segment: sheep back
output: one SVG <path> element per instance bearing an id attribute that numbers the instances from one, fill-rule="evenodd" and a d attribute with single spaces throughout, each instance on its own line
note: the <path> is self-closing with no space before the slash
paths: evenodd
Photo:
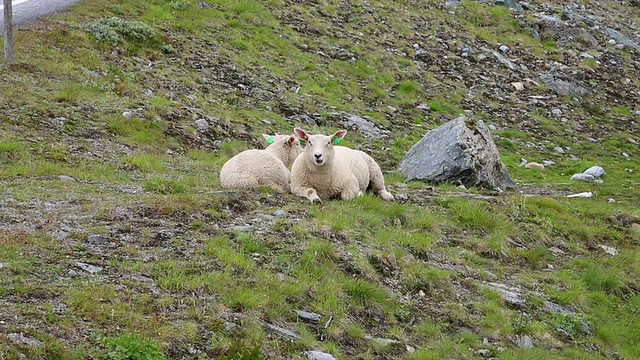
<path id="1" fill-rule="evenodd" d="M 224 164 L 220 172 L 220 183 L 223 188 L 247 190 L 253 189 L 264 186 L 268 186 L 274 190 L 283 193 L 289 193 L 291 176 L 289 171 L 278 157 L 272 153 L 262 150 L 253 149 L 244 151 L 236 155 Z"/>

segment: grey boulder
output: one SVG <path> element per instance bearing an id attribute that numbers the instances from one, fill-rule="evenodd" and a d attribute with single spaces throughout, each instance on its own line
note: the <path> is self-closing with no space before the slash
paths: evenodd
<path id="1" fill-rule="evenodd" d="M 474 186 L 480 186 L 496 189 L 505 190 L 514 186 L 513 181 L 506 167 L 501 160 L 496 146 L 489 130 L 481 120 L 469 119 L 464 114 L 425 134 L 423 138 L 409 150 L 400 164 L 398 172 L 404 176 L 407 181 L 416 180 L 421 180 L 432 183 L 462 183 L 465 187 Z"/>

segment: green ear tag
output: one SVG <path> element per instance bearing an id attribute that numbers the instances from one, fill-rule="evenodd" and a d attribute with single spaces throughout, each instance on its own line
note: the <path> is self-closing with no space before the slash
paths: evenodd
<path id="1" fill-rule="evenodd" d="M 268 144 L 272 144 L 274 141 L 274 137 L 268 137 L 267 139 L 266 137 L 266 141 Z"/>
<path id="2" fill-rule="evenodd" d="M 335 145 L 337 145 L 341 143 L 342 141 L 342 139 L 337 137 L 333 139 L 332 143 Z"/>
<path id="3" fill-rule="evenodd" d="M 299 141 L 301 145 L 305 145 L 306 143 L 306 141 L 301 139 L 299 139 Z"/>

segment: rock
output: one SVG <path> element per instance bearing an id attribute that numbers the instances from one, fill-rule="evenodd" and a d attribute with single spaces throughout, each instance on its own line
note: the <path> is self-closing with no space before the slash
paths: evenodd
<path id="1" fill-rule="evenodd" d="M 415 107 L 418 109 L 426 110 L 431 111 L 431 109 L 429 105 L 427 104 L 422 103 Z"/>
<path id="2" fill-rule="evenodd" d="M 336 358 L 330 354 L 318 351 L 304 351 L 303 353 L 307 358 L 309 360 L 336 360 Z"/>
<path id="3" fill-rule="evenodd" d="M 495 125 L 491 124 L 488 125 L 489 130 L 494 131 L 498 130 L 497 129 Z"/>
<path id="4" fill-rule="evenodd" d="M 615 256 L 619 254 L 619 252 L 616 248 L 605 245 L 598 245 L 599 247 L 605 251 L 605 253 L 606 253 L 610 255 Z"/>
<path id="5" fill-rule="evenodd" d="M 569 96 L 581 98 L 586 96 L 590 94 L 590 91 L 586 88 L 580 85 L 573 82 L 563 80 L 557 78 L 552 75 L 544 74 L 540 76 L 541 82 L 549 87 L 553 91 L 557 94 L 561 96 Z"/>
<path id="6" fill-rule="evenodd" d="M 239 225 L 237 226 L 233 226 L 231 229 L 234 231 L 245 232 L 249 232 L 253 230 L 253 226 L 249 225 Z"/>
<path id="7" fill-rule="evenodd" d="M 78 272 L 72 269 L 68 271 L 68 276 L 73 277 L 77 277 L 79 275 Z"/>
<path id="8" fill-rule="evenodd" d="M 592 166 L 583 172 L 583 174 L 591 175 L 591 176 L 595 177 L 599 177 L 605 174 L 605 172 L 603 168 L 599 166 Z"/>
<path id="9" fill-rule="evenodd" d="M 544 304 L 546 310 L 552 313 L 557 314 L 575 314 L 564 307 L 558 304 L 549 301 L 545 301 Z"/>
<path id="10" fill-rule="evenodd" d="M 545 167 L 543 166 L 545 165 L 534 162 L 530 162 L 525 165 L 525 168 L 530 169 L 536 169 L 542 171 L 543 171 Z"/>
<path id="11" fill-rule="evenodd" d="M 552 115 L 556 117 L 562 116 L 563 114 L 562 110 L 556 108 L 551 110 Z"/>
<path id="12" fill-rule="evenodd" d="M 394 197 L 396 200 L 408 200 L 408 196 L 407 194 L 399 193 L 397 194 L 395 194 Z"/>
<path id="13" fill-rule="evenodd" d="M 524 90 L 524 84 L 521 82 L 512 82 L 511 84 L 517 91 L 521 91 Z"/>
<path id="14" fill-rule="evenodd" d="M 238 327 L 236 326 L 238 325 L 232 322 L 229 322 L 225 321 L 224 324 L 224 331 L 227 332 L 231 332 L 234 328 Z"/>
<path id="15" fill-rule="evenodd" d="M 591 175 L 582 173 L 579 173 L 572 175 L 570 179 L 572 180 L 589 181 L 593 181 L 594 179 L 595 178 Z"/>
<path id="16" fill-rule="evenodd" d="M 531 339 L 528 335 L 516 335 L 514 342 L 519 348 L 524 349 L 529 349 L 533 348 L 533 343 Z"/>
<path id="17" fill-rule="evenodd" d="M 520 3 L 515 1 L 516 0 L 496 0 L 495 3 L 496 5 L 500 5 L 508 7 L 517 10 L 521 12 L 524 12 L 525 8 Z"/>
<path id="18" fill-rule="evenodd" d="M 384 138 L 389 136 L 390 132 L 379 128 L 372 122 L 361 117 L 357 115 L 353 115 L 347 114 L 348 115 L 347 119 L 343 123 L 344 125 L 352 129 L 356 129 L 362 133 L 365 137 L 372 138 Z"/>
<path id="19" fill-rule="evenodd" d="M 478 349 L 476 353 L 484 358 L 485 357 L 489 357 L 491 355 L 491 351 L 487 349 Z"/>
<path id="20" fill-rule="evenodd" d="M 617 44 L 613 47 L 615 48 L 619 50 L 620 50 L 624 49 L 625 45 L 623 44 Z"/>
<path id="21" fill-rule="evenodd" d="M 398 171 L 407 180 L 422 180 L 435 183 L 450 182 L 462 182 L 466 187 L 478 185 L 503 190 L 514 187 L 513 182 L 506 167 L 502 162 L 492 137 L 488 129 L 481 120 L 472 120 L 463 115 L 446 123 L 424 135 L 424 137 L 409 150 L 401 162 Z"/>
<path id="22" fill-rule="evenodd" d="M 316 313 L 308 312 L 300 310 L 293 310 L 298 316 L 301 319 L 308 322 L 315 323 L 319 322 L 322 316 L 322 315 Z"/>
<path id="23" fill-rule="evenodd" d="M 559 147 L 555 147 L 554 150 L 562 154 L 566 153 L 565 152 L 563 148 L 558 146 Z"/>
<path id="24" fill-rule="evenodd" d="M 153 97 L 154 95 L 153 91 L 149 89 L 143 89 L 142 92 L 145 96 L 149 97 Z"/>
<path id="25" fill-rule="evenodd" d="M 557 164 L 553 161 L 549 160 L 544 160 L 543 163 L 545 166 L 549 166 Z"/>
<path id="26" fill-rule="evenodd" d="M 629 156 L 626 152 L 622 152 L 621 155 L 625 157 L 629 157 Z"/>
<path id="27" fill-rule="evenodd" d="M 122 113 L 122 116 L 125 118 L 129 119 L 133 118 L 133 116 L 132 112 L 128 111 L 126 111 Z"/>
<path id="28" fill-rule="evenodd" d="M 524 166 L 529 162 L 526 159 L 522 158 L 521 157 L 521 161 L 519 165 L 520 166 Z"/>
<path id="29" fill-rule="evenodd" d="M 76 262 L 76 266 L 77 266 L 83 270 L 84 270 L 93 274 L 95 274 L 100 272 L 104 269 L 103 268 L 89 264 L 81 262 Z"/>
<path id="30" fill-rule="evenodd" d="M 42 343 L 42 342 L 36 339 L 31 338 L 27 337 L 20 333 L 21 334 L 15 333 L 9 333 L 6 337 L 18 344 L 22 345 L 26 345 L 32 347 L 38 347 L 43 344 Z"/>
<path id="31" fill-rule="evenodd" d="M 639 45 L 628 38 L 626 36 L 615 30 L 607 27 L 606 31 L 609 36 L 614 39 L 620 44 L 622 44 L 633 48 L 637 51 L 640 52 L 640 45 Z"/>
<path id="32" fill-rule="evenodd" d="M 409 345 L 406 345 L 406 349 L 409 354 L 410 352 L 410 354 L 415 352 L 416 349 L 413 347 Z"/>
<path id="33" fill-rule="evenodd" d="M 276 217 L 286 217 L 287 215 L 286 211 L 285 211 L 281 209 L 276 211 L 272 214 Z"/>
<path id="34" fill-rule="evenodd" d="M 609 203 L 616 203 L 616 200 L 612 198 L 608 198 L 607 201 Z"/>
<path id="35" fill-rule="evenodd" d="M 69 176 L 63 175 L 59 175 L 58 178 L 61 181 L 70 182 L 74 182 L 77 180 Z"/>
<path id="36" fill-rule="evenodd" d="M 501 283 L 492 283 L 487 284 L 494 290 L 501 294 L 501 296 L 506 302 L 519 307 L 526 304 L 525 300 L 522 299 L 517 291 L 517 289 L 513 288 Z"/>
<path id="37" fill-rule="evenodd" d="M 199 119 L 195 121 L 195 125 L 201 130 L 206 130 L 209 126 L 209 124 L 207 120 L 203 119 Z"/>
<path id="38" fill-rule="evenodd" d="M 597 143 L 598 141 L 597 139 L 591 138 L 587 138 L 587 141 L 591 143 Z"/>
<path id="39" fill-rule="evenodd" d="M 268 332 L 273 333 L 285 339 L 290 340 L 296 340 L 300 338 L 300 336 L 294 332 L 274 325 L 270 324 L 267 323 L 266 325 Z"/>
<path id="40" fill-rule="evenodd" d="M 510 59 L 495 51 L 492 51 L 492 54 L 502 63 L 506 65 L 510 68 L 508 69 L 515 69 L 515 65 Z"/>
<path id="41" fill-rule="evenodd" d="M 592 192 L 581 192 L 583 193 L 572 194 L 565 196 L 568 198 L 590 198 L 593 196 Z"/>
<path id="42" fill-rule="evenodd" d="M 508 52 L 510 50 L 508 46 L 504 45 L 500 45 L 502 46 L 499 46 L 499 50 L 504 53 Z"/>
<path id="43" fill-rule="evenodd" d="M 617 44 L 616 43 L 616 42 L 614 39 L 610 39 L 608 42 L 608 44 L 613 45 Z"/>
<path id="44" fill-rule="evenodd" d="M 93 235 L 89 235 L 87 239 L 87 242 L 94 245 L 100 245 L 104 244 L 108 242 L 108 239 L 105 237 L 101 235 L 97 234 L 91 234 Z"/>

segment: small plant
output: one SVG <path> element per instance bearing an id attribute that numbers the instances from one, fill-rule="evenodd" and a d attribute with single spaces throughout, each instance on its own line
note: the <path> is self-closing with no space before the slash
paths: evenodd
<path id="1" fill-rule="evenodd" d="M 183 193 L 187 191 L 187 185 L 182 182 L 178 180 L 173 179 L 169 179 L 162 177 L 153 177 L 146 181 L 144 187 L 147 191 L 151 191 L 156 192 L 162 194 L 176 194 Z"/>
<path id="2" fill-rule="evenodd" d="M 170 7 L 175 10 L 181 11 L 186 10 L 189 6 L 190 4 L 188 0 L 174 0 L 170 2 Z"/>
<path id="3" fill-rule="evenodd" d="M 120 35 L 135 43 L 146 43 L 151 41 L 157 36 L 157 32 L 151 27 L 143 22 L 126 20 L 116 17 L 109 17 L 96 20 L 81 27 L 94 37 L 97 42 L 106 43 L 113 45 L 117 45 L 120 41 Z"/>
<path id="4" fill-rule="evenodd" d="M 406 81 L 401 81 L 398 87 L 398 92 L 401 93 L 408 94 L 416 92 L 419 88 L 421 86 L 417 83 L 412 81 L 404 80 Z"/>
<path id="5" fill-rule="evenodd" d="M 105 355 L 108 360 L 161 360 L 166 358 L 158 345 L 151 339 L 145 338 L 138 334 L 131 333 L 127 334 L 123 334 L 114 339 L 107 339 L 107 343 L 112 350 Z"/>

